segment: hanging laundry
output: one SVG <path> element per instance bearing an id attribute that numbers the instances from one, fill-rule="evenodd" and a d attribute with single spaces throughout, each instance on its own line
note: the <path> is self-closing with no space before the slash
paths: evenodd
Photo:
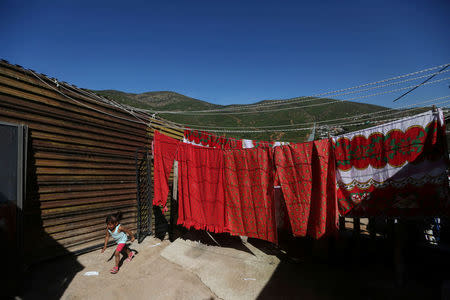
<path id="1" fill-rule="evenodd" d="M 209 133 L 195 130 L 185 129 L 183 142 L 201 146 L 222 149 L 242 149 L 242 141 L 237 139 L 214 135 Z"/>
<path id="2" fill-rule="evenodd" d="M 314 238 L 319 238 L 327 234 L 334 234 L 337 230 L 337 222 L 338 220 L 336 198 L 335 163 L 333 153 L 331 150 L 331 141 L 328 139 L 311 142 L 294 144 L 275 148 L 275 165 L 277 174 L 282 190 L 290 220 L 292 231 L 295 236 L 310 236 Z"/>
<path id="3" fill-rule="evenodd" d="M 274 186 L 274 195 L 275 211 L 275 215 L 277 228 L 278 230 L 291 231 L 290 222 L 287 209 L 286 207 L 286 203 L 284 199 L 282 189 L 281 191 L 281 186 Z"/>
<path id="4" fill-rule="evenodd" d="M 154 157 L 154 192 L 153 205 L 159 205 L 165 207 L 169 191 L 169 177 L 177 151 L 180 141 L 160 133 L 159 131 L 155 130 L 154 133 L 153 151 Z"/>
<path id="5" fill-rule="evenodd" d="M 225 150 L 225 172 L 224 177 L 226 202 L 225 213 L 227 218 L 228 228 L 231 234 L 251 237 L 266 240 L 277 244 L 277 236 L 275 214 L 273 187 L 273 176 L 272 149 L 268 148 L 255 148 L 257 149 L 235 150 Z"/>
<path id="6" fill-rule="evenodd" d="M 273 147 L 274 142 L 266 141 L 258 141 L 254 140 L 253 143 L 254 148 L 264 148 Z"/>
<path id="7" fill-rule="evenodd" d="M 442 111 L 438 110 L 435 114 L 431 111 L 378 126 L 339 136 L 335 138 L 335 151 L 337 167 L 338 199 L 339 211 L 341 215 L 356 216 L 374 216 L 378 215 L 391 216 L 426 216 L 449 215 L 450 209 L 448 197 L 448 180 L 446 172 L 448 163 L 444 121 Z"/>
<path id="8" fill-rule="evenodd" d="M 243 148 L 245 149 L 249 149 L 254 148 L 253 140 L 245 139 L 242 140 Z"/>
<path id="9" fill-rule="evenodd" d="M 289 142 L 285 142 L 275 141 L 274 143 L 273 141 L 272 147 L 275 147 L 284 145 L 288 145 L 290 144 Z"/>
<path id="10" fill-rule="evenodd" d="M 201 230 L 206 230 L 217 233 L 225 232 L 225 213 L 224 190 L 223 178 L 224 170 L 224 155 L 223 150 L 195 146 L 190 144 L 180 143 L 178 147 L 177 160 L 179 164 L 178 191 L 178 219 L 177 223 L 187 228 L 193 228 Z"/>
<path id="11" fill-rule="evenodd" d="M 243 139 L 242 142 L 242 146 L 244 149 L 259 148 L 263 148 L 274 147 L 275 143 L 280 143 L 281 145 L 281 142 L 277 142 L 259 141 L 255 140 Z"/>

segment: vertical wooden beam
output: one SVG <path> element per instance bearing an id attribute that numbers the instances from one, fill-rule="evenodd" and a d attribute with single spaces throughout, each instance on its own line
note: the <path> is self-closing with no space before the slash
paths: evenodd
<path id="1" fill-rule="evenodd" d="M 341 216 L 339 216 L 339 231 L 343 232 L 344 230 L 345 232 L 345 217 Z"/>
<path id="2" fill-rule="evenodd" d="M 360 235 L 360 218 L 353 218 L 353 232 L 354 236 L 359 237 Z"/>

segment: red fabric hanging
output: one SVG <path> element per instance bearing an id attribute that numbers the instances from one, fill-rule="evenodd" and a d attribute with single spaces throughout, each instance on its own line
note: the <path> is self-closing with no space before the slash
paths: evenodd
<path id="1" fill-rule="evenodd" d="M 265 148 L 269 147 L 273 147 L 274 142 L 272 141 L 261 141 L 253 140 L 253 142 L 254 148 L 267 147 Z"/>
<path id="2" fill-rule="evenodd" d="M 154 192 L 153 205 L 158 205 L 165 206 L 167 200 L 169 189 L 169 183 L 168 183 L 170 172 L 172 168 L 174 160 L 176 156 L 178 146 L 180 143 L 180 141 L 162 134 L 158 131 L 155 130 L 154 135 Z"/>
<path id="3" fill-rule="evenodd" d="M 237 140 L 237 139 L 220 136 L 215 135 L 207 132 L 188 129 L 184 130 L 184 136 L 187 141 L 207 147 L 223 149 L 242 149 L 242 140 Z"/>
<path id="4" fill-rule="evenodd" d="M 373 127 L 336 137 L 335 152 L 337 168 L 337 196 L 340 214 L 344 216 L 360 217 L 377 216 L 381 215 L 395 217 L 417 217 L 450 216 L 450 210 L 448 176 L 448 156 L 444 117 L 442 112 L 439 108 L 437 112 L 430 111 Z"/>
<path id="5" fill-rule="evenodd" d="M 291 231 L 290 222 L 286 206 L 286 202 L 285 202 L 281 188 L 274 188 L 274 199 L 275 213 L 277 229 L 280 230 L 280 229 L 286 231 Z"/>
<path id="6" fill-rule="evenodd" d="M 254 148 L 256 149 L 236 150 L 225 150 L 225 185 L 226 205 L 225 210 L 228 224 L 228 228 L 231 234 L 240 235 L 266 240 L 277 244 L 276 224 L 273 193 L 273 178 L 272 149 Z"/>
<path id="7" fill-rule="evenodd" d="M 335 163 L 330 140 L 327 139 L 318 141 L 275 147 L 275 161 L 276 171 L 280 181 L 288 212 L 291 224 L 292 231 L 295 236 L 310 236 L 314 238 L 319 238 L 323 236 L 327 233 L 332 233 L 336 232 L 338 218 L 336 196 Z"/>
<path id="8" fill-rule="evenodd" d="M 224 164 L 223 160 L 224 156 L 223 150 L 203 147 L 180 143 L 178 150 L 177 159 L 179 163 L 178 193 L 178 224 L 188 228 L 194 227 L 195 229 L 206 230 L 217 233 L 225 232 L 225 215 L 224 192 L 223 178 L 224 170 Z"/>

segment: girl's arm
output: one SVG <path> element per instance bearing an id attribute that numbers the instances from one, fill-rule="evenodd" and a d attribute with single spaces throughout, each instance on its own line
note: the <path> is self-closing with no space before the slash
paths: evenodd
<path id="1" fill-rule="evenodd" d="M 105 250 L 106 249 L 109 238 L 109 233 L 107 229 L 106 232 L 104 246 L 101 251 L 102 254 Z"/>
<path id="2" fill-rule="evenodd" d="M 135 238 L 132 232 L 123 226 L 121 225 L 119 228 L 119 230 L 124 232 L 129 236 L 131 237 L 131 242 L 133 242 Z"/>

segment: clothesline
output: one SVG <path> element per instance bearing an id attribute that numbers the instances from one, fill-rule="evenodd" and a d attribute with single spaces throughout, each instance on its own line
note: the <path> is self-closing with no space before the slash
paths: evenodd
<path id="1" fill-rule="evenodd" d="M 278 222 L 275 208 L 280 209 L 275 200 L 274 186 L 281 186 L 283 202 L 290 227 L 294 236 L 310 236 L 316 238 L 335 233 L 337 229 L 337 214 L 346 215 L 371 216 L 382 214 L 392 216 L 450 214 L 450 208 L 447 202 L 448 184 L 446 169 L 448 160 L 445 146 L 445 130 L 442 110 L 438 109 L 378 126 L 342 135 L 338 137 L 303 143 L 294 143 L 273 147 L 267 142 L 262 148 L 244 149 L 242 145 L 236 144 L 226 149 L 195 146 L 163 135 L 156 131 L 154 136 L 155 166 L 155 205 L 164 205 L 168 192 L 167 180 L 174 159 L 178 160 L 178 208 L 179 214 L 177 223 L 186 227 L 253 237 L 275 242 Z"/>
<path id="2" fill-rule="evenodd" d="M 264 108 L 276 106 L 289 105 L 295 102 L 301 102 L 297 100 L 302 100 L 301 103 L 311 102 L 319 100 L 324 98 L 319 98 L 319 96 L 306 96 L 302 97 L 298 97 L 293 99 L 285 100 L 269 100 L 272 102 L 268 103 L 239 106 L 227 108 L 212 110 L 194 111 L 197 112 L 208 112 L 229 111 L 247 109 L 249 108 L 254 109 L 254 107 L 264 107 Z M 372 87 L 360 90 L 356 90 L 356 91 L 328 94 L 328 96 L 333 96 L 333 97 L 346 95 L 365 92 L 372 90 L 399 84 L 424 78 L 428 77 L 431 75 L 436 75 L 445 73 L 450 72 L 450 70 L 447 70 L 439 72 L 433 73 L 411 78 L 400 81 L 382 85 Z"/>
<path id="3" fill-rule="evenodd" d="M 311 130 L 315 127 L 300 127 L 302 128 L 280 129 L 272 129 L 250 130 L 218 130 L 210 129 L 207 131 L 218 133 L 256 133 L 279 132 L 305 131 Z M 335 127 L 342 126 L 354 126 L 367 125 L 371 123 L 375 119 L 395 114 L 400 114 L 406 112 L 394 112 L 396 113 L 384 115 L 380 117 L 375 117 L 369 118 L 363 121 L 355 122 L 347 122 L 335 124 L 326 124 L 326 125 Z M 403 117 L 398 117 L 394 118 L 382 119 L 376 121 L 378 122 L 387 122 L 397 120 Z M 172 126 L 172 128 L 182 130 L 190 129 L 191 128 L 180 127 L 176 126 Z M 202 132 L 206 135 L 216 136 L 213 134 L 208 133 L 202 130 L 197 130 Z M 437 104 L 442 104 L 449 103 L 450 101 L 445 101 Z M 422 109 L 424 108 L 418 108 L 412 110 Z"/>
<path id="4" fill-rule="evenodd" d="M 311 130 L 315 127 L 303 127 L 292 129 L 285 128 L 279 129 L 263 129 L 259 130 L 255 129 L 251 130 L 219 130 L 207 128 L 195 128 L 185 127 L 181 124 L 174 123 L 176 124 L 167 126 L 180 130 L 190 129 L 204 132 L 208 135 L 207 131 L 219 133 L 251 133 L 279 132 L 302 131 L 306 131 Z M 390 115 L 405 113 L 410 113 L 411 111 L 420 110 L 424 108 L 422 107 L 412 108 L 407 111 L 397 111 L 400 109 L 405 109 L 409 107 L 417 106 L 421 104 L 436 105 L 444 105 L 449 103 L 450 101 L 437 101 L 440 100 L 448 99 L 450 95 L 440 97 L 429 100 L 416 103 L 415 104 L 407 105 L 401 107 L 372 113 L 371 115 L 375 115 L 380 114 L 378 113 L 384 113 L 381 117 L 392 116 Z M 341 126 L 343 125 L 350 126 L 367 125 L 367 121 L 370 121 L 374 119 L 381 118 L 378 116 L 374 116 L 370 118 L 366 118 L 363 122 L 348 122 L 332 124 L 323 124 L 330 126 Z M 346 120 L 363 117 L 370 114 L 362 114 L 360 115 L 353 116 L 331 120 L 326 120 L 315 122 L 315 124 L 322 124 L 325 122 L 331 122 L 341 120 Z M 390 118 L 377 121 L 382 122 L 386 122 L 401 118 L 401 117 L 397 118 Z M 293 124 L 296 125 L 301 125 L 304 123 Z M 390 113 L 385 113 L 384 112 L 392 111 Z M 251 127 L 254 128 L 260 128 L 258 127 Z M 309 124 L 308 122 L 303 124 Z M 170 123 L 174 124 L 173 122 Z"/>
<path id="5" fill-rule="evenodd" d="M 382 80 L 356 86 L 348 88 L 341 89 L 334 91 L 316 94 L 311 96 L 306 96 L 294 98 L 286 100 L 270 100 L 270 102 L 253 104 L 247 105 L 242 105 L 209 110 L 189 111 L 152 111 L 159 113 L 195 113 L 220 112 L 232 110 L 240 110 L 244 109 L 249 108 L 269 107 L 277 105 L 289 105 L 295 102 L 300 102 L 299 100 L 303 100 L 301 102 L 305 102 L 305 100 L 310 99 L 313 101 L 326 96 L 330 96 L 339 95 L 343 92 L 350 90 L 358 89 L 373 85 L 378 85 L 382 83 L 403 78 L 422 73 L 430 71 L 450 65 L 450 64 L 445 64 L 431 68 L 430 68 L 407 74 L 389 78 Z M 430 74 L 426 74 L 428 75 L 420 76 L 413 79 L 418 79 L 426 77 L 431 75 Z M 432 75 L 444 73 L 448 71 L 442 71 L 440 72 L 436 72 Z M 398 83 L 403 83 L 408 81 L 402 81 Z M 381 87 L 390 86 L 388 85 L 384 85 Z M 406 89 L 412 87 L 407 87 Z"/>
<path id="6" fill-rule="evenodd" d="M 91 97 L 91 100 L 100 101 L 120 109 L 134 117 L 137 121 L 115 115 L 93 107 L 77 100 L 63 93 L 45 81 L 32 70 L 28 70 L 30 73 L 47 86 L 69 99 L 81 105 L 111 117 L 149 125 L 140 117 L 135 114 L 135 111 L 145 115 L 150 119 L 154 119 L 155 115 L 148 115 L 148 113 L 139 109 L 125 105 L 120 104 L 116 102 L 86 91 L 80 89 L 74 86 L 68 86 L 71 88 L 76 90 L 87 97 Z M 334 91 L 336 92 L 340 92 L 377 84 L 418 74 L 429 71 L 449 65 L 450 64 L 443 64 L 445 65 L 438 66 L 399 76 L 390 78 L 376 82 L 365 84 L 358 86 Z M 172 126 L 169 127 L 182 130 L 186 129 L 187 124 L 183 125 L 181 124 L 173 125 L 177 123 L 171 122 Z M 54 83 L 57 86 L 70 91 L 64 82 L 58 82 L 55 78 Z M 303 131 L 312 129 L 314 127 L 309 127 L 307 128 L 302 128 L 287 130 L 288 131 Z M 286 127 L 291 127 L 297 124 L 290 124 Z M 246 133 L 258 133 L 250 130 Z M 430 76 L 429 74 L 418 77 Z M 200 130 L 207 128 L 196 128 Z M 440 80 L 441 81 L 449 78 L 445 78 Z M 404 79 L 402 82 L 409 81 Z M 327 120 L 323 120 L 322 122 L 327 122 Z M 267 130 L 257 132 L 266 132 Z M 326 93 L 315 95 L 318 96 Z M 447 72 L 446 70 L 441 73 Z"/>
<path id="7" fill-rule="evenodd" d="M 313 104 L 301 106 L 294 106 L 265 110 L 240 111 L 224 112 L 213 112 L 209 113 L 207 112 L 201 113 L 197 113 L 193 111 L 159 111 L 144 109 L 140 109 L 140 111 L 150 111 L 155 112 L 159 114 L 178 114 L 196 116 L 226 115 L 249 114 L 255 114 L 268 113 L 296 109 L 301 109 L 322 106 L 334 104 L 341 103 L 345 101 L 352 101 L 360 99 L 365 99 L 371 97 L 378 96 L 410 89 L 415 87 L 418 85 L 413 85 L 405 87 L 377 93 L 368 95 L 361 96 L 345 99 L 333 100 L 322 103 Z M 421 85 L 427 85 L 436 83 L 444 81 L 450 79 L 450 77 L 446 77 L 444 78 L 427 82 Z M 325 100 L 320 98 L 316 100 Z"/>
<path id="8" fill-rule="evenodd" d="M 194 129 L 200 130 L 219 129 L 244 129 L 251 128 L 255 129 L 268 128 L 280 128 L 304 125 L 322 124 L 330 122 L 346 120 L 362 118 L 362 117 L 374 115 L 395 111 L 396 114 L 400 112 L 397 110 L 405 109 L 421 105 L 428 104 L 441 105 L 449 102 L 448 101 L 442 102 L 436 102 L 436 101 L 445 99 L 450 98 L 450 95 L 435 98 L 424 101 L 418 102 L 411 104 L 398 107 L 391 108 L 384 110 L 368 113 L 359 114 L 346 117 L 324 120 L 313 122 L 305 122 L 293 124 L 278 125 L 262 126 L 227 126 L 229 127 L 199 125 L 182 123 L 184 124 L 168 121 L 171 123 L 184 127 L 188 127 Z M 424 108 L 423 107 L 418 108 L 413 109 L 415 110 Z M 391 114 L 384 114 L 385 116 Z"/>

